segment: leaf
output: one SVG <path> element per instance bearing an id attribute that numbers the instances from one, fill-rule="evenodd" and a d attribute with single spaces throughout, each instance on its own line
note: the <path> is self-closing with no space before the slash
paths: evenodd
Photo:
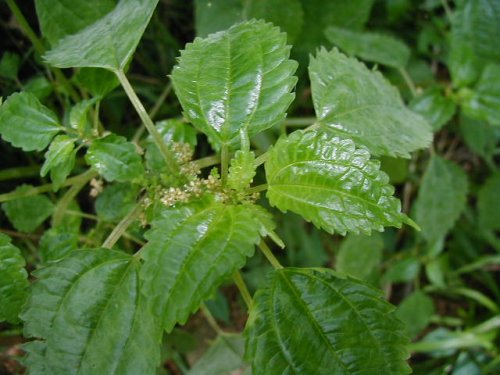
<path id="1" fill-rule="evenodd" d="M 141 157 L 137 152 L 135 146 L 124 137 L 112 134 L 93 141 L 89 148 L 85 157 L 88 164 L 108 181 L 113 181 L 124 182 L 136 180 L 142 177 L 144 173 Z"/>
<path id="2" fill-rule="evenodd" d="M 39 248 L 39 256 L 42 263 L 47 263 L 59 260 L 78 248 L 78 241 L 79 237 L 77 232 L 68 227 L 68 225 L 62 224 L 62 225 L 51 228 L 44 232 L 44 233 L 40 239 Z"/>
<path id="3" fill-rule="evenodd" d="M 8 51 L 4 52 L 0 61 L 0 77 L 1 77 L 15 81 L 18 77 L 18 73 L 21 62 L 20 56 L 11 52 Z"/>
<path id="4" fill-rule="evenodd" d="M 18 316 L 22 306 L 27 298 L 27 291 L 29 286 L 28 275 L 25 269 L 25 261 L 19 249 L 10 243 L 12 239 L 0 232 L 0 299 L 2 302 L 0 305 L 0 322 L 6 321 L 14 324 L 19 322 Z"/>
<path id="5" fill-rule="evenodd" d="M 53 185 L 53 190 L 56 191 L 60 188 L 74 167 L 76 159 L 76 152 L 74 142 L 74 140 L 66 135 L 60 135 L 55 137 L 45 155 L 45 161 L 41 169 L 40 174 L 43 178 L 50 170 L 51 178 Z"/>
<path id="6" fill-rule="evenodd" d="M 393 197 L 394 189 L 388 182 L 388 176 L 379 169 L 379 162 L 370 159 L 370 153 L 364 148 L 356 148 L 351 140 L 337 138 L 330 134 L 316 131 L 296 131 L 289 136 L 280 138 L 271 152 L 265 166 L 268 185 L 267 196 L 271 204 L 284 212 L 290 210 L 299 214 L 318 227 L 332 233 L 360 232 L 368 234 L 373 230 L 382 231 L 384 226 L 393 226 L 400 227 L 403 222 L 412 223 L 407 217 L 400 212 L 400 201 Z"/>
<path id="7" fill-rule="evenodd" d="M 254 245 L 259 242 L 259 227 L 245 206 L 224 204 L 206 199 L 201 202 L 195 202 L 175 208 L 164 209 L 152 223 L 152 229 L 145 234 L 148 242 L 141 252 L 145 262 L 142 272 L 146 295 L 153 297 L 154 313 L 161 317 L 166 331 L 171 331 L 176 322 L 185 323 L 190 313 L 196 311 L 202 302 L 210 297 L 221 283 L 244 265 L 248 257 L 254 253 Z"/>
<path id="8" fill-rule="evenodd" d="M 49 109 L 41 104 L 37 98 L 31 93 L 23 92 L 12 94 L 0 107 L 0 133 L 3 139 L 11 143 L 13 146 L 21 148 L 25 151 L 32 151 L 36 150 L 40 151 L 46 148 L 53 138 L 61 129 L 56 115 Z"/>
<path id="9" fill-rule="evenodd" d="M 490 62 L 496 63 L 500 63 L 500 49 L 491 47 L 497 44 L 500 37 L 500 2 L 492 0 L 467 0 L 459 3 L 453 17 L 450 42 L 450 50 L 448 60 L 448 65 L 451 73 L 453 84 L 459 87 L 469 85 L 477 80 L 484 66 Z"/>
<path id="10" fill-rule="evenodd" d="M 44 367 L 42 374 L 60 375 L 83 374 L 154 374 L 159 360 L 159 348 L 161 332 L 148 308 L 146 299 L 141 295 L 139 277 L 140 261 L 123 253 L 106 249 L 87 249 L 73 252 L 64 259 L 36 272 L 37 279 L 21 317 L 25 322 L 25 336 L 37 338 L 27 347 L 28 355 L 26 361 L 30 368 Z"/>
<path id="11" fill-rule="evenodd" d="M 112 91 L 120 84 L 115 74 L 109 71 L 98 68 L 82 68 L 76 73 L 75 78 L 78 84 L 82 86 L 90 92 L 92 96 L 98 98 L 102 98 Z"/>
<path id="12" fill-rule="evenodd" d="M 405 323 L 409 336 L 412 338 L 421 332 L 430 322 L 431 317 L 434 313 L 434 307 L 432 299 L 425 294 L 424 292 L 417 290 L 404 299 L 399 306 L 395 314 L 398 319 Z"/>
<path id="13" fill-rule="evenodd" d="M 194 42 L 187 45 L 172 73 L 172 81 L 185 115 L 195 127 L 206 134 L 214 147 L 226 144 L 239 145 L 240 129 L 247 130 L 250 137 L 279 123 L 285 116 L 285 112 L 295 96 L 291 92 L 297 80 L 293 75 L 297 66 L 296 62 L 288 59 L 290 47 L 286 46 L 286 36 L 270 24 L 255 20 L 238 24 L 223 32 L 211 35 L 204 39 L 197 38 Z"/>
<path id="14" fill-rule="evenodd" d="M 15 228 L 16 230 L 27 233 L 32 232 L 52 214 L 54 206 L 48 197 L 44 195 L 37 195 L 20 198 L 3 203 L 2 208 L 9 220 Z M 22 185 L 15 189 L 14 192 L 18 193 L 32 189 L 32 186 L 28 185 Z"/>
<path id="15" fill-rule="evenodd" d="M 475 87 L 471 96 L 467 98 L 462 104 L 462 107 L 466 115 L 472 118 L 485 121 L 495 126 L 500 126 L 500 64 L 498 65 L 489 65 L 485 67 L 481 76 Z"/>
<path id="16" fill-rule="evenodd" d="M 381 291 L 374 289 L 355 279 L 341 278 L 328 269 L 284 269 L 273 271 L 268 278 L 266 287 L 256 293 L 245 330 L 245 335 L 247 339 L 246 352 L 248 359 L 252 364 L 253 375 L 286 374 L 348 375 L 380 373 L 397 375 L 406 374 L 411 371 L 405 361 L 409 356 L 406 350 L 407 339 L 404 335 L 404 326 L 393 316 L 394 307 L 384 300 Z M 300 335 L 297 330 L 290 327 L 300 327 Z"/>
<path id="17" fill-rule="evenodd" d="M 211 346 L 201 357 L 187 373 L 187 375 L 213 375 L 232 374 L 236 370 L 244 368 L 248 365 L 243 361 L 245 341 L 240 335 L 230 334 L 223 334 L 225 335 L 218 336 Z"/>
<path id="18" fill-rule="evenodd" d="M 486 230 L 495 230 L 500 229 L 500 213 L 499 209 L 500 205 L 500 174 L 497 173 L 490 176 L 479 190 L 477 198 L 477 206 L 479 214 L 479 225 Z"/>
<path id="19" fill-rule="evenodd" d="M 420 271 L 420 262 L 418 258 L 411 256 L 397 261 L 390 267 L 384 275 L 382 280 L 382 284 L 408 282 L 416 279 Z"/>
<path id="20" fill-rule="evenodd" d="M 435 86 L 428 89 L 412 100 L 409 105 L 412 110 L 425 118 L 432 127 L 432 130 L 435 132 L 441 129 L 453 116 L 455 114 L 456 108 L 455 102 L 449 97 L 443 95 L 440 88 Z"/>
<path id="21" fill-rule="evenodd" d="M 72 107 L 69 116 L 69 123 L 70 127 L 78 131 L 81 135 L 85 136 L 90 133 L 90 129 L 88 118 L 88 114 L 90 110 L 95 104 L 98 101 L 96 97 L 92 99 L 84 100 L 78 103 Z"/>
<path id="22" fill-rule="evenodd" d="M 406 108 L 396 88 L 390 85 L 380 73 L 368 70 L 365 65 L 353 58 L 348 58 L 336 49 L 329 52 L 322 48 L 316 56 L 311 59 L 309 70 L 314 107 L 319 123 L 327 130 L 336 135 L 351 138 L 357 142 L 366 145 L 372 154 L 377 155 L 397 156 L 409 158 L 411 152 L 428 146 L 433 138 L 430 127 L 424 119 Z"/>
<path id="23" fill-rule="evenodd" d="M 33 94 L 39 100 L 43 100 L 51 95 L 53 91 L 53 87 L 46 77 L 42 75 L 37 75 L 39 76 L 35 76 L 23 85 L 23 91 L 29 93 Z"/>
<path id="24" fill-rule="evenodd" d="M 383 237 L 378 233 L 374 233 L 370 236 L 362 235 L 349 235 L 342 242 L 336 259 L 335 270 L 345 273 L 362 280 L 367 280 L 372 274 L 376 268 L 380 263 L 382 259 L 382 251 L 384 247 Z"/>
<path id="25" fill-rule="evenodd" d="M 210 34 L 230 28 L 234 24 L 243 21 L 243 4 L 242 0 L 195 0 L 195 21 L 196 35 L 200 37 L 205 37 Z"/>
<path id="26" fill-rule="evenodd" d="M 430 161 L 424 174 L 417 198 L 414 205 L 415 219 L 422 229 L 421 235 L 431 244 L 441 239 L 451 229 L 465 207 L 468 188 L 467 175 L 459 166 L 438 156 L 433 156 Z"/>
<path id="27" fill-rule="evenodd" d="M 110 222 L 118 222 L 124 217 L 133 209 L 137 202 L 137 198 L 139 193 L 139 186 L 127 183 L 117 183 L 107 186 L 101 194 L 97 198 L 95 204 L 95 209 L 96 213 L 102 220 Z"/>
<path id="28" fill-rule="evenodd" d="M 44 55 L 46 62 L 51 65 L 59 68 L 82 67 L 89 67 L 104 68 L 116 72 L 124 69 L 133 54 L 159 0 L 121 0 L 111 12 L 77 33 L 66 37 L 59 41 L 55 47 Z"/>
<path id="29" fill-rule="evenodd" d="M 478 154 L 482 157 L 487 159 L 492 156 L 500 135 L 497 127 L 494 127 L 487 123 L 469 118 L 463 114 L 460 117 L 460 132 L 466 144 L 473 152 Z"/>
<path id="30" fill-rule="evenodd" d="M 359 57 L 364 60 L 396 68 L 402 69 L 406 67 L 410 56 L 410 50 L 403 42 L 391 36 L 372 32 L 365 32 L 353 31 L 338 27 L 331 27 L 325 29 L 325 35 L 327 39 L 351 56 Z"/>
<path id="31" fill-rule="evenodd" d="M 256 173 L 255 160 L 255 156 L 252 151 L 248 151 L 238 150 L 231 161 L 227 183 L 230 188 L 240 191 L 248 188 L 253 181 L 253 179 Z"/>

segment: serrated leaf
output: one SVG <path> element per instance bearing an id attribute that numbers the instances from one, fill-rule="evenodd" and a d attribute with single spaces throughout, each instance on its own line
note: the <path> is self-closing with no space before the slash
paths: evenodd
<path id="1" fill-rule="evenodd" d="M 52 214 L 54 207 L 54 205 L 46 195 L 37 195 L 20 198 L 3 203 L 2 208 L 9 220 L 16 229 L 17 230 L 23 232 L 32 232 Z M 22 185 L 15 189 L 14 192 L 20 192 L 32 189 L 32 186 L 28 185 Z"/>
<path id="2" fill-rule="evenodd" d="M 132 257 L 123 253 L 106 249 L 89 249 L 74 252 L 62 260 L 36 272 L 37 280 L 21 317 L 25 322 L 25 334 L 29 337 L 33 337 L 38 340 L 26 347 L 28 354 L 26 361 L 30 369 L 44 367 L 44 373 L 54 375 L 89 374 L 154 374 L 159 360 L 159 347 L 161 331 L 155 321 L 140 290 L 139 274 L 140 262 Z"/>
<path id="3" fill-rule="evenodd" d="M 25 269 L 25 261 L 19 249 L 10 243 L 12 239 L 0 232 L 0 299 L 2 302 L 0 305 L 0 322 L 7 321 L 11 323 L 19 323 L 18 316 L 27 297 L 27 291 L 29 286 L 28 275 Z"/>
<path id="4" fill-rule="evenodd" d="M 98 100 L 97 97 L 92 99 L 84 100 L 76 104 L 71 108 L 69 116 L 69 123 L 70 127 L 76 130 L 82 135 L 86 135 L 89 133 L 89 129 L 88 113 L 91 108 Z"/>
<path id="5" fill-rule="evenodd" d="M 379 162 L 370 159 L 370 153 L 364 148 L 356 148 L 351 140 L 337 138 L 330 134 L 316 131 L 296 131 L 288 137 L 282 137 L 273 148 L 265 165 L 268 186 L 267 195 L 271 204 L 283 211 L 290 210 L 301 215 L 318 227 L 332 233 L 360 232 L 368 234 L 373 230 L 382 231 L 384 226 L 400 227 L 402 222 L 409 222 L 407 217 L 400 212 L 400 201 L 393 197 L 394 189 L 389 183 L 389 177 L 379 169 Z"/>
<path id="6" fill-rule="evenodd" d="M 103 68 L 113 71 L 123 70 L 133 54 L 159 0 L 121 0 L 111 12 L 77 33 L 66 37 L 59 41 L 55 47 L 44 55 L 46 62 L 51 65 L 62 68 L 79 67 L 90 67 Z"/>
<path id="7" fill-rule="evenodd" d="M 282 374 L 290 374 L 345 375 L 381 373 L 398 375 L 410 373 L 410 367 L 405 363 L 409 355 L 406 350 L 407 339 L 404 334 L 403 324 L 394 317 L 394 307 L 385 301 L 381 292 L 353 279 L 339 277 L 328 269 L 284 269 L 273 271 L 267 281 L 266 287 L 256 293 L 245 331 L 247 339 L 246 353 L 252 364 L 253 375 Z M 300 334 L 295 330 L 290 327 L 300 327 Z"/>
<path id="8" fill-rule="evenodd" d="M 53 86 L 44 75 L 39 75 L 33 77 L 26 82 L 23 86 L 23 91 L 29 93 L 33 94 L 39 100 L 43 100 L 51 95 L 53 91 Z"/>
<path id="9" fill-rule="evenodd" d="M 139 186 L 126 183 L 116 183 L 107 186 L 101 194 L 100 193 L 96 200 L 95 205 L 96 214 L 105 221 L 114 222 L 118 222 L 130 212 L 136 204 L 139 191 Z"/>
<path id="10" fill-rule="evenodd" d="M 465 114 L 472 118 L 485 121 L 492 125 L 500 127 L 500 64 L 498 65 L 489 65 L 485 67 L 479 80 L 475 86 L 472 95 L 465 100 L 462 104 L 462 107 Z"/>
<path id="11" fill-rule="evenodd" d="M 65 135 L 60 135 L 55 137 L 45 155 L 45 161 L 41 169 L 40 174 L 43 178 L 50 170 L 51 179 L 53 183 L 53 190 L 56 191 L 60 188 L 74 167 L 76 159 L 75 140 Z"/>
<path id="12" fill-rule="evenodd" d="M 53 138 L 61 129 L 56 115 L 49 109 L 41 104 L 37 98 L 31 93 L 24 92 L 12 94 L 0 107 L 0 133 L 3 139 L 15 146 L 21 148 L 25 151 L 32 151 L 36 150 L 40 151 L 46 148 Z"/>
<path id="13" fill-rule="evenodd" d="M 249 151 L 238 150 L 231 161 L 227 183 L 230 188 L 237 190 L 242 190 L 248 187 L 251 183 L 256 173 L 255 160 L 255 156 L 253 152 Z"/>
<path id="14" fill-rule="evenodd" d="M 412 338 L 422 331 L 430 322 L 431 317 L 434 313 L 434 307 L 432 299 L 425 294 L 424 292 L 417 290 L 404 299 L 400 304 L 396 312 L 396 316 L 405 324 L 409 335 Z"/>
<path id="15" fill-rule="evenodd" d="M 426 90 L 411 101 L 409 105 L 411 109 L 425 118 L 432 127 L 435 132 L 442 128 L 453 116 L 455 114 L 456 108 L 455 102 L 449 97 L 443 95 L 439 87 L 435 86 Z"/>
<path id="16" fill-rule="evenodd" d="M 491 47 L 495 46 L 500 38 L 500 2 L 491 0 L 468 0 L 459 2 L 457 9 L 453 13 L 453 15 L 448 63 L 454 85 L 459 87 L 468 85 L 474 82 L 479 76 L 484 66 L 490 62 L 496 63 L 500 63 L 500 49 Z"/>
<path id="17" fill-rule="evenodd" d="M 279 123 L 285 116 L 285 112 L 295 96 L 291 91 L 295 85 L 296 79 L 293 74 L 297 66 L 296 62 L 288 59 L 290 47 L 286 45 L 286 35 L 270 24 L 254 20 L 235 25 L 226 31 L 213 34 L 204 39 L 197 38 L 194 42 L 187 45 L 172 73 L 172 81 L 185 115 L 200 131 L 204 132 L 215 147 L 225 144 L 239 145 L 240 129 L 247 130 L 250 137 Z"/>
<path id="18" fill-rule="evenodd" d="M 372 32 L 362 32 L 336 27 L 328 27 L 325 31 L 325 35 L 328 40 L 344 51 L 349 55 L 359 57 L 364 60 L 396 68 L 402 69 L 406 67 L 410 56 L 410 50 L 403 42 L 391 36 Z"/>
<path id="19" fill-rule="evenodd" d="M 190 313 L 196 311 L 204 300 L 209 298 L 223 281 L 244 265 L 247 257 L 253 254 L 255 245 L 259 240 L 259 227 L 244 205 L 229 205 L 205 200 L 174 208 L 164 209 L 152 224 L 152 229 L 145 234 L 148 242 L 141 253 L 145 261 L 142 274 L 146 294 L 152 297 L 155 314 L 162 317 L 163 325 L 167 331 L 171 331 L 176 322 L 185 323 Z"/>
<path id="20" fill-rule="evenodd" d="M 500 174 L 497 173 L 490 176 L 486 181 L 479 191 L 477 196 L 478 200 L 477 204 L 479 215 L 479 225 L 485 229 L 490 230 L 500 229 Z"/>
<path id="21" fill-rule="evenodd" d="M 39 256 L 42 263 L 46 263 L 59 260 L 78 248 L 78 240 L 79 238 L 78 233 L 63 223 L 62 225 L 51 228 L 44 232 L 44 233 L 40 239 L 39 246 Z"/>
<path id="22" fill-rule="evenodd" d="M 468 188 L 467 175 L 459 166 L 438 156 L 433 156 L 430 161 L 424 174 L 417 198 L 414 205 L 415 219 L 422 229 L 421 235 L 431 244 L 441 239 L 451 229 L 465 207 L 466 199 Z"/>
<path id="23" fill-rule="evenodd" d="M 349 58 L 335 49 L 329 52 L 322 48 L 311 60 L 309 71 L 314 106 L 317 118 L 323 128 L 337 135 L 354 139 L 358 143 L 366 145 L 372 154 L 404 157 L 408 158 L 410 152 L 427 147 L 432 139 L 431 128 L 423 118 L 406 108 L 396 88 L 390 85 L 379 72 L 369 70 L 361 63 L 354 58 Z"/>
<path id="24" fill-rule="evenodd" d="M 126 182 L 135 180 L 139 178 L 144 174 L 144 170 L 141 157 L 137 152 L 135 146 L 124 137 L 112 134 L 93 141 L 89 148 L 85 157 L 88 164 L 108 181 Z"/>

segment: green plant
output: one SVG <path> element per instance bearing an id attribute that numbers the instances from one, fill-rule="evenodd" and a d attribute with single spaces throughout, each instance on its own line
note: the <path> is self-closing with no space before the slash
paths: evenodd
<path id="1" fill-rule="evenodd" d="M 343 50 L 319 48 L 311 56 L 308 70 L 315 117 L 302 120 L 303 129 L 282 133 L 271 146 L 255 147 L 259 138 L 281 127 L 295 95 L 297 62 L 291 59 L 286 33 L 266 21 L 249 19 L 266 13 L 255 3 L 248 9 L 236 1 L 226 29 L 188 43 L 169 76 L 184 115 L 154 123 L 127 77 L 127 71 L 140 40 L 156 9 L 159 0 L 86 1 L 73 2 L 79 13 L 78 22 L 65 12 L 62 1 L 35 1 L 43 34 L 51 46 L 47 52 L 12 0 L 6 1 L 48 66 L 56 88 L 55 102 L 48 106 L 28 89 L 8 96 L 0 106 L 0 133 L 5 141 L 26 152 L 46 150 L 40 176 L 50 176 L 51 183 L 38 186 L 22 186 L 0 196 L 4 213 L 18 232 L 32 232 L 51 216 L 51 227 L 44 232 L 32 257 L 36 258 L 35 281 L 30 289 L 22 251 L 5 235 L 0 233 L 0 295 L 8 301 L 0 312 L 0 319 L 16 324 L 22 320 L 27 339 L 25 363 L 31 374 L 155 374 L 163 355 L 160 351 L 164 332 L 171 334 L 200 308 L 219 337 L 211 350 L 241 352 L 242 339 L 221 331 L 207 302 L 231 278 L 249 311 L 244 333 L 245 356 L 253 374 L 409 374 L 409 340 L 427 327 L 435 309 L 427 294 L 445 288 L 442 252 L 446 236 L 465 209 L 468 180 L 462 168 L 432 152 L 413 209 L 418 226 L 403 211 L 388 174 L 380 167 L 392 159 L 404 164 L 413 152 L 431 146 L 434 132 L 450 121 L 459 105 L 464 114 L 498 126 L 497 112 L 490 104 L 499 98 L 491 82 L 499 77 L 497 65 L 489 65 L 480 73 L 483 55 L 474 53 L 469 65 L 449 65 L 456 88 L 451 101 L 436 86 L 419 95 L 407 70 L 410 52 L 403 43 L 383 35 L 348 29 L 341 22 L 320 30 L 320 40 L 329 40 Z M 271 248 L 284 248 L 288 241 L 278 234 L 294 221 L 281 214 L 290 210 L 329 234 L 349 235 L 338 252 L 336 271 L 325 267 L 284 267 Z M 417 289 L 404 299 L 396 312 L 370 278 L 380 261 L 383 241 L 379 234 L 387 227 L 401 228 L 404 223 L 422 233 L 398 232 L 415 248 L 424 247 L 426 252 L 396 253 L 381 280 L 382 285 L 417 279 L 423 262 L 431 285 L 424 292 Z M 120 84 L 143 124 L 134 133 L 107 126 L 100 116 L 102 102 Z M 499 180 L 494 174 L 479 194 L 483 236 L 494 245 L 495 213 L 490 212 Z M 256 245 L 272 267 L 253 297 L 240 271 L 253 258 Z M 415 96 L 407 108 L 398 90 L 380 73 L 353 57 L 395 68 Z M 462 345 L 465 339 L 491 349 L 491 331 L 499 324 L 496 316 L 454 339 Z M 497 304 L 480 292 L 456 286 L 452 292 L 468 296 L 497 314 Z M 90 184 L 96 215 L 82 211 L 74 199 Z M 288 41 L 297 39 L 297 59 L 312 49 L 291 24 L 281 25 L 288 32 Z M 432 349 L 432 341 L 411 344 L 410 349 L 422 352 Z M 365 249 L 374 257 L 360 266 L 355 263 Z M 96 220 L 96 224 L 82 231 L 82 218 Z M 77 69 L 70 82 L 60 69 Z M 209 23 L 199 33 L 209 34 L 214 26 Z M 456 21 L 468 10 L 458 7 Z M 485 163 L 495 166 L 491 154 Z M 198 12 L 206 4 L 198 0 Z M 459 269 L 456 278 L 469 270 Z"/>

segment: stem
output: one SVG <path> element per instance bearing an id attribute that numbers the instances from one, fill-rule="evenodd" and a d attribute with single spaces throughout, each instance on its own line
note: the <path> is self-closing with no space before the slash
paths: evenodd
<path id="1" fill-rule="evenodd" d="M 53 187 L 53 184 L 47 184 L 36 187 L 33 187 L 32 189 L 24 191 L 15 191 L 8 193 L 0 194 L 0 203 L 12 200 L 26 197 L 40 194 L 52 191 Z M 79 183 L 79 181 L 83 180 L 87 181 L 96 176 L 97 176 L 97 173 L 91 170 L 87 171 L 74 177 L 68 179 L 63 183 L 61 187 L 67 187 Z"/>
<path id="2" fill-rule="evenodd" d="M 255 166 L 257 167 L 266 162 L 269 157 L 269 152 L 267 151 L 257 157 L 255 160 Z"/>
<path id="3" fill-rule="evenodd" d="M 99 117 L 100 105 L 100 101 L 99 99 L 96 103 L 94 113 L 93 126 L 93 130 L 94 136 L 99 136 Z"/>
<path id="4" fill-rule="evenodd" d="M 247 191 L 250 195 L 251 194 L 264 191 L 267 190 L 268 186 L 267 184 L 263 184 L 259 185 L 256 186 L 248 188 Z"/>
<path id="5" fill-rule="evenodd" d="M 229 159 L 229 149 L 227 145 L 223 145 L 221 148 L 221 178 L 222 186 L 225 187 L 227 180 L 228 175 Z"/>
<path id="6" fill-rule="evenodd" d="M 122 235 L 126 232 L 127 228 L 138 218 L 142 211 L 142 199 L 134 207 L 120 222 L 113 230 L 103 243 L 102 246 L 104 248 L 111 249 Z"/>
<path id="7" fill-rule="evenodd" d="M 403 68 L 399 68 L 398 70 L 408 87 L 413 97 L 415 97 L 417 96 L 417 92 L 416 87 L 411 77 L 407 71 Z"/>
<path id="8" fill-rule="evenodd" d="M 214 156 L 210 156 L 202 158 L 201 158 L 192 162 L 194 164 L 200 169 L 201 169 L 215 165 L 220 163 L 221 159 L 219 155 L 212 155 Z"/>
<path id="9" fill-rule="evenodd" d="M 282 269 L 283 267 L 275 257 L 272 252 L 267 245 L 262 239 L 260 243 L 259 242 L 259 247 L 264 255 L 271 264 L 272 265 L 274 269 Z"/>
<path id="10" fill-rule="evenodd" d="M 253 302 L 251 295 L 242 276 L 240 272 L 236 271 L 233 275 L 233 280 L 235 283 L 248 309 L 252 306 Z"/>
<path id="11" fill-rule="evenodd" d="M 447 0 L 441 0 L 441 2 L 445 11 L 447 17 L 450 23 L 453 21 L 453 12 L 452 12 Z"/>
<path id="12" fill-rule="evenodd" d="M 13 168 L 7 169 L 0 171 L 0 181 L 4 181 L 14 179 L 21 178 L 38 176 L 40 172 L 40 166 L 34 165 L 35 166 L 30 166 Z"/>
<path id="13" fill-rule="evenodd" d="M 213 330 L 219 335 L 220 335 L 224 334 L 223 330 L 222 330 L 213 316 L 206 305 L 202 303 L 201 308 L 201 309 L 207 321 Z"/>
<path id="14" fill-rule="evenodd" d="M 121 84 L 146 128 L 153 138 L 154 141 L 165 161 L 170 173 L 175 174 L 179 173 L 179 167 L 172 151 L 166 145 L 161 135 L 156 128 L 137 95 L 122 70 L 117 70 L 115 72 Z"/>

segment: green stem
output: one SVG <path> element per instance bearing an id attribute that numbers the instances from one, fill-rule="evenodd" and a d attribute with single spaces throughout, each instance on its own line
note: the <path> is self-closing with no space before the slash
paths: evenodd
<path id="1" fill-rule="evenodd" d="M 120 222 L 113 230 L 103 243 L 102 246 L 104 248 L 111 249 L 122 235 L 123 235 L 131 224 L 138 218 L 142 211 L 142 199 L 134 207 Z"/>
<path id="2" fill-rule="evenodd" d="M 255 160 L 255 166 L 257 167 L 266 162 L 269 157 L 269 151 L 267 151 L 257 157 Z"/>
<path id="3" fill-rule="evenodd" d="M 256 186 L 248 188 L 247 191 L 250 195 L 251 194 L 264 191 L 267 190 L 268 186 L 267 184 L 263 184 L 259 185 Z"/>
<path id="4" fill-rule="evenodd" d="M 121 84 L 146 128 L 153 138 L 154 141 L 165 161 L 170 173 L 175 174 L 179 173 L 179 167 L 174 155 L 165 143 L 161 135 L 156 128 L 130 83 L 122 70 L 117 70 L 115 72 Z"/>
<path id="5" fill-rule="evenodd" d="M 201 308 L 201 309 L 207 321 L 213 330 L 219 335 L 220 335 L 224 334 L 223 330 L 222 330 L 213 316 L 206 305 L 202 303 Z"/>
<path id="6" fill-rule="evenodd" d="M 248 309 L 252 306 L 253 302 L 251 295 L 242 276 L 240 272 L 236 271 L 233 275 L 233 280 L 235 283 Z"/>
<path id="7" fill-rule="evenodd" d="M 215 165 L 220 163 L 222 158 L 218 155 L 213 155 L 211 156 L 210 156 L 198 159 L 192 162 L 194 164 L 198 167 L 197 168 L 201 169 Z"/>
<path id="8" fill-rule="evenodd" d="M 99 118 L 100 104 L 100 100 L 98 100 L 95 105 L 94 115 L 93 124 L 93 135 L 97 137 L 99 136 Z"/>
<path id="9" fill-rule="evenodd" d="M 0 181 L 4 181 L 13 179 L 38 176 L 40 172 L 40 165 L 35 165 L 33 166 L 19 167 L 7 169 L 0 171 Z"/>
<path id="10" fill-rule="evenodd" d="M 25 191 L 15 191 L 8 193 L 0 194 L 0 203 L 21 198 L 40 194 L 52 191 L 53 189 L 53 184 L 45 184 L 30 189 Z M 79 183 L 79 181 L 83 180 L 87 181 L 96 176 L 97 176 L 97 173 L 91 170 L 89 170 L 77 176 L 68 179 L 63 183 L 61 187 L 67 187 Z"/>
<path id="11" fill-rule="evenodd" d="M 441 0 L 441 2 L 445 11 L 447 17 L 450 23 L 453 21 L 453 12 L 452 12 L 448 2 L 447 0 Z"/>
<path id="12" fill-rule="evenodd" d="M 228 146 L 224 144 L 221 148 L 221 178 L 222 186 L 225 187 L 227 182 L 229 163 L 229 148 Z"/>
<path id="13" fill-rule="evenodd" d="M 259 247 L 264 255 L 271 264 L 272 265 L 274 269 L 282 269 L 283 267 L 279 262 L 267 245 L 262 239 L 260 243 L 259 242 Z"/>
<path id="14" fill-rule="evenodd" d="M 408 87 L 413 97 L 415 97 L 417 96 L 417 92 L 416 87 L 411 77 L 407 71 L 403 68 L 399 68 L 398 70 Z"/>

